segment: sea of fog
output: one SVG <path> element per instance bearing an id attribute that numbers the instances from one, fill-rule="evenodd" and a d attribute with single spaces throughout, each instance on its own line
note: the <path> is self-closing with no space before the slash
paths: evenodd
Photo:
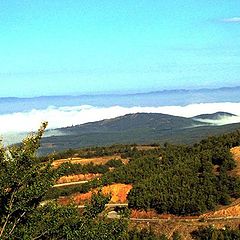
<path id="1" fill-rule="evenodd" d="M 162 113 L 186 117 L 192 117 L 201 114 L 212 113 L 220 111 L 229 112 L 238 116 L 224 118 L 211 122 L 218 125 L 240 122 L 240 88 L 226 88 L 228 89 L 202 90 L 186 90 L 166 91 L 150 93 L 120 95 L 97 95 L 44 97 L 30 98 L 0 98 L 0 132 L 5 144 L 9 144 L 17 142 L 28 132 L 37 130 L 42 121 L 49 121 L 47 136 L 63 134 L 57 128 L 65 127 L 95 121 L 112 118 L 131 113 L 143 112 L 150 113 Z"/>

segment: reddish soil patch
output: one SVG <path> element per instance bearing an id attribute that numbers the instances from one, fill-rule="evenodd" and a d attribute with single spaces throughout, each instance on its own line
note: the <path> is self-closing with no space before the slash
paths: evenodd
<path id="1" fill-rule="evenodd" d="M 127 195 L 132 188 L 132 186 L 131 185 L 123 184 L 111 184 L 113 185 L 105 186 L 102 189 L 102 193 L 105 195 L 110 195 L 112 196 L 110 202 L 115 203 L 125 203 L 127 200 Z M 90 192 L 83 194 L 79 194 L 79 193 L 71 195 L 70 197 L 60 197 L 59 199 L 59 203 L 62 204 L 68 204 L 71 202 L 80 205 L 82 204 L 91 198 L 92 194 L 92 192 L 97 192 L 97 190 L 96 189 L 91 192 Z"/>
<path id="2" fill-rule="evenodd" d="M 128 184 L 123 184 L 117 183 L 119 184 L 113 184 L 108 186 L 102 187 L 104 188 L 102 190 L 103 194 L 109 195 L 110 193 L 111 197 L 112 195 L 111 202 L 116 203 L 125 203 L 127 200 L 127 195 L 132 188 L 132 185 Z"/>

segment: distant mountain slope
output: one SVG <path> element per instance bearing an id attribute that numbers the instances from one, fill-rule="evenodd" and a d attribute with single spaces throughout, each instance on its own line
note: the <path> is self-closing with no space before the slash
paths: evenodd
<path id="1" fill-rule="evenodd" d="M 192 127 L 198 125 L 203 125 L 203 123 L 189 118 L 174 116 L 165 114 L 157 113 L 137 113 L 135 114 L 129 114 L 111 119 L 108 119 L 100 121 L 88 123 L 71 127 L 63 128 L 59 129 L 64 133 L 69 134 L 73 134 L 75 135 L 80 133 L 101 132 L 130 131 L 138 129 L 143 130 L 143 129 L 162 130 L 166 130 L 179 129 L 188 127 Z"/>
<path id="2" fill-rule="evenodd" d="M 225 112 L 215 112 L 217 113 L 209 114 L 203 114 L 195 116 L 192 119 L 198 120 L 196 119 L 205 119 L 218 120 L 224 117 L 233 117 L 237 115 L 231 113 Z"/>
<path id="3" fill-rule="evenodd" d="M 58 136 L 45 137 L 42 141 L 41 153 L 48 153 L 56 150 L 57 151 L 72 148 L 77 148 L 89 146 L 99 146 L 117 144 L 131 144 L 135 143 L 140 144 L 144 143 L 147 144 L 156 142 L 161 144 L 165 142 L 183 144 L 192 144 L 210 135 L 214 135 L 221 134 L 239 129 L 240 129 L 240 123 L 231 124 L 220 126 L 215 126 L 204 123 L 188 118 L 173 116 L 164 114 L 152 113 L 139 113 L 135 114 L 129 114 L 124 116 L 106 120 L 95 122 L 65 128 L 57 129 L 64 135 Z"/>

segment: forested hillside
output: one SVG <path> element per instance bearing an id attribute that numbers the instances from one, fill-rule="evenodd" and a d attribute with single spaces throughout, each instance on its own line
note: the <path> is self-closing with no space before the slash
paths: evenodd
<path id="1" fill-rule="evenodd" d="M 129 163 L 125 165 L 117 164 L 113 171 L 106 171 L 100 179 L 96 179 L 84 184 L 68 190 L 55 190 L 50 193 L 48 197 L 69 194 L 73 192 L 86 192 L 93 188 L 106 185 L 113 183 L 121 183 L 132 184 L 133 188 L 130 192 L 128 196 L 129 207 L 136 209 L 154 209 L 159 213 L 170 213 L 178 215 L 186 215 L 199 214 L 213 209 L 219 205 L 226 205 L 230 203 L 231 199 L 238 198 L 240 193 L 240 183 L 239 178 L 230 175 L 229 172 L 235 167 L 235 163 L 230 152 L 230 148 L 236 146 L 240 145 L 240 131 L 215 137 L 210 137 L 192 146 L 166 144 L 162 147 L 158 147 L 144 151 L 140 150 L 133 146 L 131 147 L 117 146 L 108 149 L 111 152 L 120 152 L 122 157 L 126 157 L 130 158 Z M 108 154 L 107 147 L 105 148 L 105 154 Z M 99 169 L 98 172 L 103 171 Z"/>

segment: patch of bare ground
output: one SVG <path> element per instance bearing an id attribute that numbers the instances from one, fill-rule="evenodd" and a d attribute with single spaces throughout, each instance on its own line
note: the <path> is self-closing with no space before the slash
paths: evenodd
<path id="1" fill-rule="evenodd" d="M 222 218 L 239 217 L 240 219 L 240 199 L 234 200 L 232 204 L 228 206 L 222 207 L 218 210 L 210 212 L 207 213 L 200 216 L 200 217 L 207 218 L 213 218 L 217 217 Z M 239 218 L 239 222 L 240 224 L 240 220 Z"/>
<path id="2" fill-rule="evenodd" d="M 119 156 L 106 156 L 104 157 L 85 158 L 80 158 L 76 157 L 64 159 L 61 159 L 53 161 L 52 165 L 56 168 L 60 166 L 62 164 L 68 162 L 74 164 L 83 164 L 81 165 L 92 163 L 98 165 L 104 164 L 108 162 L 109 160 L 113 159 L 117 159 L 122 160 L 122 161 L 125 165 L 128 161 L 128 159 L 123 159 Z"/>
<path id="3" fill-rule="evenodd" d="M 123 184 L 117 183 L 119 184 L 114 184 L 102 187 L 102 193 L 105 195 L 111 195 L 111 199 L 110 202 L 113 203 L 126 203 L 127 199 L 127 195 L 132 188 L 132 185 L 128 184 Z M 71 196 L 65 197 L 61 197 L 58 199 L 59 203 L 65 205 L 65 204 L 74 203 L 78 205 L 81 205 L 90 200 L 93 192 L 97 192 L 98 190 L 96 189 L 92 191 L 84 194 L 78 193 L 72 194 Z"/>

